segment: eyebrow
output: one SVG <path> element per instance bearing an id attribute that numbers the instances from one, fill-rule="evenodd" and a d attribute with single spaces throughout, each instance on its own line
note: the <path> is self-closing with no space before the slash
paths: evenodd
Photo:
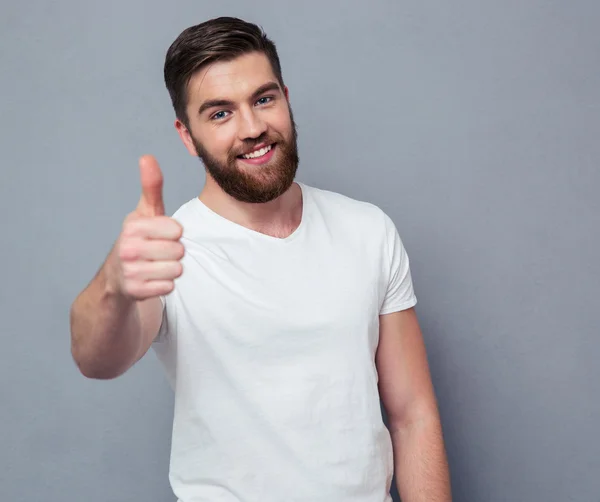
<path id="1" fill-rule="evenodd" d="M 199 109 L 198 115 L 203 114 L 207 110 L 212 108 L 221 107 L 231 107 L 235 105 L 235 103 L 229 100 L 221 99 L 211 99 L 203 102 Z M 272 91 L 281 91 L 279 84 L 276 82 L 269 82 L 264 84 L 254 91 L 250 99 L 253 100 L 257 98 L 261 95 L 267 92 Z"/>

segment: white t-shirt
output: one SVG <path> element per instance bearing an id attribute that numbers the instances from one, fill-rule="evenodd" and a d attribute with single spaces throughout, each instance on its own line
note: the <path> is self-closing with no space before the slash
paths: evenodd
<path id="1" fill-rule="evenodd" d="M 175 394 L 170 471 L 170 484 L 180 502 L 390 502 L 389 491 L 394 468 L 390 435 L 382 420 L 374 358 L 379 336 L 379 315 L 410 308 L 416 304 L 407 256 L 393 221 L 375 205 L 299 183 L 304 198 L 301 225 L 288 238 L 275 238 L 243 227 L 214 213 L 196 197 L 180 207 L 173 217 L 183 225 L 183 275 L 176 280 L 175 290 L 162 300 L 165 306 L 162 329 L 153 346 Z"/>

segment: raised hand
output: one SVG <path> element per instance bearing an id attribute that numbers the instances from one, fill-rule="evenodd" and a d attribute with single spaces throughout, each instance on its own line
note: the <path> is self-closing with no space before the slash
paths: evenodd
<path id="1" fill-rule="evenodd" d="M 142 194 L 136 209 L 125 218 L 117 244 L 118 269 L 117 274 L 118 289 L 124 295 L 132 299 L 141 300 L 166 294 L 174 289 L 174 280 L 182 274 L 182 265 L 180 261 L 184 254 L 184 246 L 180 241 L 183 231 L 182 226 L 173 218 L 165 216 L 164 204 L 162 195 L 163 179 L 162 172 L 155 158 L 149 155 L 141 157 L 139 164 Z"/>

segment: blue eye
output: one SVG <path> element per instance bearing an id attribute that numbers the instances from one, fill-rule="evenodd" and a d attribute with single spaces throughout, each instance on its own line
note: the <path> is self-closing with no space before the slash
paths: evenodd
<path id="1" fill-rule="evenodd" d="M 219 120 L 225 118 L 227 112 L 225 111 L 219 111 L 212 116 L 211 119 L 215 120 Z"/>
<path id="2" fill-rule="evenodd" d="M 260 98 L 257 102 L 257 104 L 266 104 L 272 100 L 273 98 L 269 96 L 267 96 Z"/>

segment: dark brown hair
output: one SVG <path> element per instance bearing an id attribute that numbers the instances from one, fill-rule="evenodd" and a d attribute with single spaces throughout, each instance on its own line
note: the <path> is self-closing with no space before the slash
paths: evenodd
<path id="1" fill-rule="evenodd" d="M 242 55 L 253 52 L 261 52 L 265 54 L 280 85 L 284 87 L 280 63 L 275 45 L 266 35 L 262 28 L 254 24 L 232 17 L 219 17 L 185 29 L 171 45 L 167 51 L 164 68 L 164 78 L 177 118 L 189 128 L 189 123 L 186 111 L 187 101 L 187 90 L 188 84 L 193 74 L 205 66 L 218 61 L 230 61 Z"/>

